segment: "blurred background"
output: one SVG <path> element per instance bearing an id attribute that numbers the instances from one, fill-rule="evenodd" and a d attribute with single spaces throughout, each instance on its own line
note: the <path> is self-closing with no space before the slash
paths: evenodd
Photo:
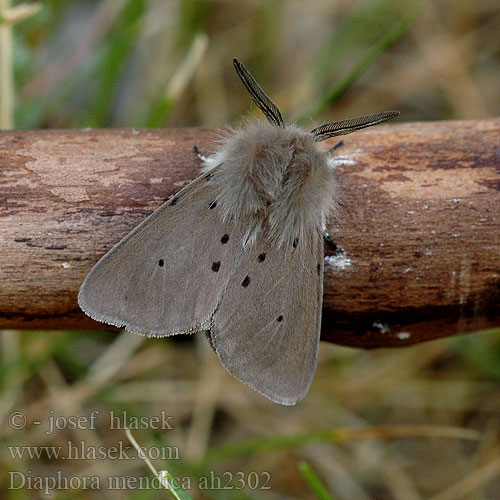
<path id="1" fill-rule="evenodd" d="M 252 391 L 226 373 L 200 336 L 148 340 L 126 333 L 0 331 L 0 490 L 6 499 L 54 498 L 59 499 L 168 499 L 169 493 L 145 482 L 153 477 L 144 460 L 112 454 L 111 447 L 131 446 L 122 427 L 126 420 L 157 469 L 166 469 L 179 478 L 192 498 L 296 499 L 496 500 L 500 498 L 500 329 L 431 342 L 409 348 L 366 351 L 321 344 L 319 369 L 309 394 L 297 407 L 280 407 Z M 0 1 L 0 128 L 175 127 L 238 125 L 244 115 L 258 114 L 233 70 L 232 57 L 241 59 L 288 119 L 306 126 L 391 109 L 400 109 L 402 121 L 487 118 L 500 115 L 500 3 L 496 0 L 317 0 L 310 2 L 275 0 L 51 0 L 36 2 Z"/>

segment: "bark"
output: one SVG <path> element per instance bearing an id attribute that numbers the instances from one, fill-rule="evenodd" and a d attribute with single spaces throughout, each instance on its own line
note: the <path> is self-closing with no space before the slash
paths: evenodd
<path id="1" fill-rule="evenodd" d="M 339 216 L 329 224 L 332 235 L 346 254 L 334 255 L 330 247 L 326 252 L 335 258 L 325 265 L 325 278 L 322 340 L 348 345 L 370 347 L 402 345 L 500 325 L 500 119 L 378 126 L 346 137 L 344 145 L 333 153 L 339 160 L 339 176 L 342 186 L 342 206 Z M 76 301 L 79 285 L 98 258 L 171 195 L 196 177 L 200 163 L 192 149 L 196 143 L 205 154 L 214 151 L 216 131 L 199 129 L 174 130 L 67 130 L 0 132 L 0 249 L 2 261 L 0 272 L 0 328 L 35 329 L 97 329 L 110 328 L 86 317 L 79 309 Z M 333 139 L 321 145 L 327 149 L 335 143 Z"/>

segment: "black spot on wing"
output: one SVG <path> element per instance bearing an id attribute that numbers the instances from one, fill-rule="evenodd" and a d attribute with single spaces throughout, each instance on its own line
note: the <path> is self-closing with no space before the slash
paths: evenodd
<path id="1" fill-rule="evenodd" d="M 158 262 L 159 267 L 163 267 L 164 265 L 164 260 L 162 259 L 161 258 Z"/>
<path id="2" fill-rule="evenodd" d="M 229 236 L 228 234 L 224 234 L 221 239 L 222 240 L 220 240 L 222 244 L 226 244 L 229 240 Z"/>
<path id="3" fill-rule="evenodd" d="M 262 252 L 264 253 L 262 253 L 258 256 L 258 260 L 259 262 L 263 262 L 264 261 L 266 257 L 266 253 Z"/>
<path id="4" fill-rule="evenodd" d="M 282 322 L 283 320 L 283 315 L 279 315 L 276 320 L 279 322 Z"/>
<path id="5" fill-rule="evenodd" d="M 217 261 L 212 263 L 212 268 L 211 266 L 212 271 L 217 272 L 219 271 L 221 265 L 220 261 Z"/>
<path id="6" fill-rule="evenodd" d="M 215 200 L 211 202 L 209 206 L 209 209 L 214 209 L 217 205 L 217 201 Z"/>
<path id="7" fill-rule="evenodd" d="M 241 286 L 246 287 L 250 284 L 250 277 L 247 275 L 244 279 L 242 283 L 241 282 Z"/>
<path id="8" fill-rule="evenodd" d="M 295 238 L 293 241 L 293 248 L 297 248 L 299 240 L 299 238 Z"/>
<path id="9" fill-rule="evenodd" d="M 174 197 L 171 202 L 171 206 L 175 206 L 177 204 L 179 197 Z"/>
<path id="10" fill-rule="evenodd" d="M 321 265 L 319 262 L 317 265 L 317 269 L 318 275 L 320 274 L 321 270 Z"/>

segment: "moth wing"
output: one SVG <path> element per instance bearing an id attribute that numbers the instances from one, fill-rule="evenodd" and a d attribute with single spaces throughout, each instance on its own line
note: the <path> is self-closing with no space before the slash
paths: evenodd
<path id="1" fill-rule="evenodd" d="M 197 178 L 147 218 L 100 259 L 87 276 L 81 287 L 78 298 L 81 309 L 94 319 L 126 329 L 132 332 L 150 336 L 162 336 L 206 329 L 222 292 L 241 252 L 241 240 L 231 222 L 222 223 L 215 203 L 215 192 L 207 174 Z"/>
<path id="2" fill-rule="evenodd" d="M 224 367 L 238 379 L 276 402 L 291 406 L 304 397 L 308 390 L 316 368 L 320 334 L 323 285 L 323 237 L 315 232 L 306 237 L 297 247 L 270 248 L 266 241 L 260 240 L 256 245 L 245 250 L 230 280 L 212 320 L 210 336 L 211 343 Z"/>

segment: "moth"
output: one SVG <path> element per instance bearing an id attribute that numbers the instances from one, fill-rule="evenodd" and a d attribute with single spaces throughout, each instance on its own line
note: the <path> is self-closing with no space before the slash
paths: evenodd
<path id="1" fill-rule="evenodd" d="M 199 155 L 203 162 L 202 174 L 176 194 L 113 247 L 91 270 L 80 288 L 78 299 L 81 309 L 93 319 L 142 335 L 160 337 L 184 333 L 203 332 L 222 364 L 233 376 L 277 403 L 293 405 L 307 394 L 316 368 L 320 336 L 323 286 L 324 240 L 327 221 L 335 211 L 338 201 L 338 185 L 331 155 L 316 148 L 315 143 L 389 120 L 400 113 L 392 111 L 325 124 L 309 132 L 295 125 L 286 125 L 278 108 L 265 93 L 242 63 L 234 58 L 236 72 L 255 103 L 268 121 L 251 121 L 243 128 L 232 130 L 222 139 L 216 152 L 207 158 Z"/>

